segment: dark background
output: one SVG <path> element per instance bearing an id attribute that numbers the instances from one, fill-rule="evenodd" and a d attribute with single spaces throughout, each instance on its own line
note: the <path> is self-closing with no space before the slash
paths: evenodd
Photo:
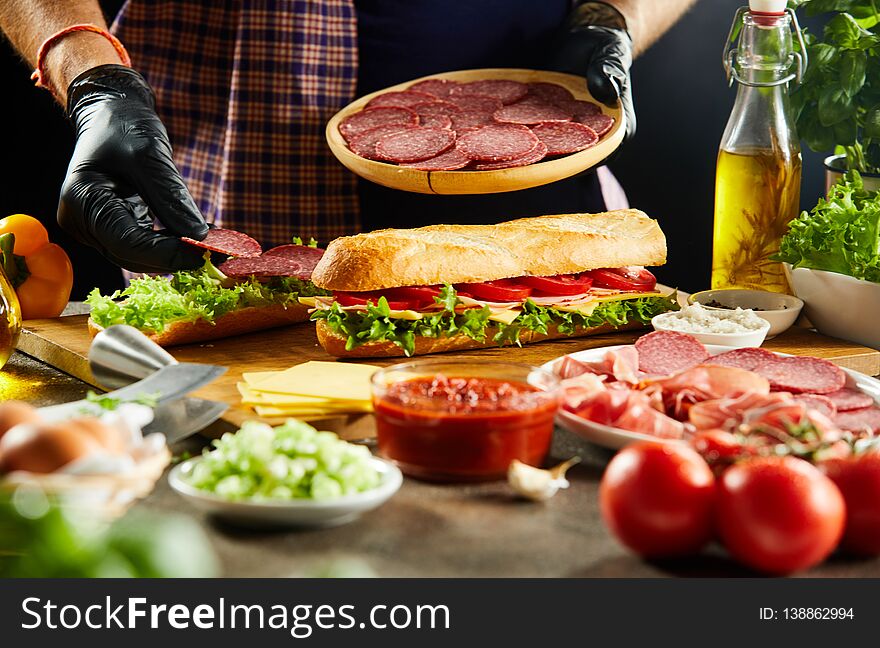
<path id="1" fill-rule="evenodd" d="M 626 145 L 611 166 L 625 188 L 632 205 L 659 219 L 668 239 L 669 263 L 657 273 L 662 281 L 689 291 L 708 287 L 710 269 L 715 160 L 717 149 L 736 91 L 727 87 L 721 64 L 721 50 L 734 13 L 744 0 L 702 0 L 633 66 L 633 84 L 638 120 L 638 136 Z M 76 270 L 73 299 L 80 299 L 95 285 L 109 291 L 122 284 L 119 271 L 89 248 L 77 244 L 59 230 L 54 220 L 59 191 L 73 143 L 70 127 L 61 110 L 47 92 L 35 89 L 29 79 L 29 71 L 4 40 L 0 45 L 0 79 L 2 83 L 4 139 L 0 185 L 0 216 L 21 212 L 36 216 L 49 227 L 51 237 L 67 249 Z M 822 156 L 805 150 L 801 207 L 810 208 L 821 194 L 823 186 Z M 102 4 L 109 18 L 118 10 L 122 0 L 105 0 Z"/>

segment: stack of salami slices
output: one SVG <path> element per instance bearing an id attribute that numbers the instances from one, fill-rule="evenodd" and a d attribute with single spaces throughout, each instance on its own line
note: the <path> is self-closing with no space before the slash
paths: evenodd
<path id="1" fill-rule="evenodd" d="M 324 252 L 319 248 L 302 245 L 286 244 L 262 252 L 259 242 L 244 233 L 228 229 L 212 228 L 202 241 L 186 238 L 181 239 L 192 245 L 229 256 L 227 260 L 218 267 L 230 279 L 290 277 L 306 281 L 310 280 L 311 274 Z"/>
<path id="2" fill-rule="evenodd" d="M 550 157 L 569 155 L 595 146 L 612 128 L 615 119 L 603 113 L 597 104 L 576 99 L 568 89 L 558 84 L 542 82 L 530 83 L 499 79 L 478 80 L 465 83 L 431 77 L 413 84 L 404 91 L 385 92 L 374 97 L 363 110 L 349 116 L 340 123 L 339 130 L 352 152 L 362 157 L 424 171 L 493 170 L 530 165 Z"/>

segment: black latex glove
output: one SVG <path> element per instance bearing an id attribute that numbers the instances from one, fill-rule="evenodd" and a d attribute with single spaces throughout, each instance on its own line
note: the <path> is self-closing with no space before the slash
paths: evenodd
<path id="1" fill-rule="evenodd" d="M 87 71 L 76 78 L 68 88 L 68 113 L 76 128 L 76 145 L 61 192 L 58 214 L 59 225 L 79 241 L 95 248 L 116 264 L 136 272 L 163 272 L 196 268 L 202 263 L 202 252 L 178 239 L 181 235 L 200 240 L 205 237 L 208 227 L 172 160 L 172 153 L 166 130 L 156 113 L 154 95 L 143 77 L 132 69 L 119 65 L 103 65 Z M 168 233 L 153 230 L 153 216 L 166 228 Z"/>
<path id="2" fill-rule="evenodd" d="M 551 58 L 550 65 L 552 69 L 585 77 L 592 97 L 613 108 L 620 98 L 626 121 L 626 139 L 632 138 L 636 129 L 636 120 L 631 93 L 630 72 L 633 50 L 632 39 L 625 29 L 579 23 L 577 14 L 573 14 L 556 50 Z"/>

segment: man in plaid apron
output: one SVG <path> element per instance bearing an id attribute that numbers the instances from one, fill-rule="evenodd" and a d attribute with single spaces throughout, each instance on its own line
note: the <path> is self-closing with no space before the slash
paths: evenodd
<path id="1" fill-rule="evenodd" d="M 99 34 L 79 33 L 63 37 L 45 56 L 48 84 L 67 108 L 78 138 L 59 206 L 59 223 L 78 238 L 128 270 L 158 272 L 197 267 L 201 256 L 177 237 L 204 238 L 208 223 L 244 231 L 268 246 L 288 242 L 292 236 L 313 237 L 324 243 L 337 236 L 385 226 L 411 227 L 436 222 L 489 222 L 548 213 L 602 211 L 616 182 L 606 169 L 527 191 L 478 196 L 427 196 L 394 191 L 360 180 L 335 161 L 324 140 L 324 127 L 331 116 L 357 96 L 413 78 L 454 69 L 490 67 L 552 68 L 586 76 L 592 94 L 608 104 L 623 99 L 630 136 L 636 125 L 628 86 L 630 58 L 670 27 L 693 0 L 576 2 L 569 0 L 461 0 L 128 0 L 111 27 L 131 56 L 132 68 L 119 65 L 119 56 Z M 97 0 L 54 3 L 49 0 L 20 0 L 0 6 L 0 26 L 31 63 L 40 42 L 73 23 L 104 24 Z"/>

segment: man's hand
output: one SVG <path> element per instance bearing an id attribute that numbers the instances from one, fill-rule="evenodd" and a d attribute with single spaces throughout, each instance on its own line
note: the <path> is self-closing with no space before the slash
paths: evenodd
<path id="1" fill-rule="evenodd" d="M 636 129 L 636 118 L 631 94 L 630 71 L 633 55 L 633 41 L 626 27 L 626 21 L 619 12 L 608 4 L 597 2 L 588 2 L 579 6 L 570 16 L 558 48 L 552 57 L 550 65 L 555 69 L 585 77 L 591 94 L 597 100 L 614 108 L 620 100 L 625 117 L 627 138 L 632 138 Z"/>
<path id="2" fill-rule="evenodd" d="M 76 128 L 76 145 L 62 189 L 58 212 L 59 224 L 80 241 L 96 248 L 108 259 L 129 270 L 143 272 L 164 272 L 199 267 L 202 254 L 176 238 L 184 235 L 201 241 L 209 230 L 172 160 L 171 148 L 165 128 L 155 112 L 153 92 L 141 75 L 122 65 L 102 65 L 80 74 L 68 87 L 68 113 Z M 163 225 L 171 235 L 153 230 L 153 216 Z"/>

